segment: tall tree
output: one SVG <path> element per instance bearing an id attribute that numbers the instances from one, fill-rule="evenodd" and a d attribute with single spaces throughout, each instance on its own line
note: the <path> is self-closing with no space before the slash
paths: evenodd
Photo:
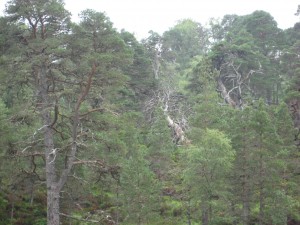
<path id="1" fill-rule="evenodd" d="M 300 23 L 296 23 L 293 28 L 288 29 L 285 31 L 286 39 L 286 45 L 281 56 L 282 64 L 281 71 L 283 75 L 283 84 L 285 84 L 285 100 L 289 106 L 294 122 L 295 127 L 298 129 L 298 133 L 296 135 L 296 140 L 298 147 L 299 145 L 300 123 L 300 85 L 299 80 L 300 72 L 299 68 L 300 68 L 299 60 L 298 60 L 300 48 L 300 40 L 299 42 L 300 34 Z"/>
<path id="2" fill-rule="evenodd" d="M 70 27 L 70 13 L 64 9 L 63 2 L 54 0 L 50 1 L 36 0 L 29 4 L 20 0 L 9 1 L 7 12 L 11 21 L 24 24 L 24 29 L 20 37 L 20 59 L 18 63 L 22 70 L 18 71 L 18 76 L 22 77 L 26 76 L 32 91 L 37 111 L 41 120 L 41 127 L 35 131 L 42 134 L 45 163 L 47 194 L 47 224 L 60 224 L 60 194 L 73 168 L 80 143 L 80 137 L 82 133 L 83 120 L 92 112 L 101 111 L 98 105 L 92 105 L 92 95 L 96 95 L 96 99 L 103 97 L 107 101 L 111 100 L 111 94 L 107 98 L 107 93 L 112 93 L 117 91 L 116 87 L 122 85 L 125 79 L 118 67 L 124 59 L 129 58 L 123 40 L 119 38 L 110 21 L 103 14 L 88 10 L 82 13 L 82 21 L 80 25 L 73 28 L 72 35 L 69 35 Z M 101 84 L 101 90 L 92 88 L 97 84 Z M 70 41 L 66 37 L 70 36 Z"/>
<path id="3" fill-rule="evenodd" d="M 66 180 L 68 174 L 66 171 L 59 181 L 57 179 L 55 164 L 57 150 L 54 145 L 54 135 L 52 127 L 56 121 L 52 119 L 50 113 L 53 107 L 53 102 L 51 101 L 49 89 L 49 69 L 54 56 L 56 55 L 55 48 L 59 48 L 63 43 L 61 39 L 63 35 L 67 33 L 67 26 L 70 14 L 64 9 L 62 1 L 34 1 L 29 4 L 23 1 L 15 0 L 17 1 L 10 1 L 8 5 L 7 12 L 10 17 L 11 21 L 18 21 L 29 27 L 24 32 L 20 38 L 22 46 L 22 60 L 26 63 L 27 71 L 23 74 L 31 77 L 32 86 L 35 90 L 37 101 L 36 101 L 41 120 L 42 127 L 39 129 L 43 131 L 44 141 L 44 148 L 46 164 L 45 168 L 46 172 L 47 198 L 47 217 L 48 224 L 59 224 L 59 194 Z M 72 147 L 73 152 L 77 150 L 74 144 Z M 57 110 L 55 114 L 57 117 Z"/>
<path id="4" fill-rule="evenodd" d="M 185 19 L 180 21 L 173 27 L 164 33 L 162 39 L 163 45 L 162 43 L 163 55 L 164 59 L 170 62 L 175 62 L 181 67 L 181 71 L 186 67 L 191 59 L 196 56 L 204 54 L 207 50 L 209 41 L 208 42 L 208 37 L 206 29 L 199 23 L 189 19 Z"/>
<path id="5" fill-rule="evenodd" d="M 268 103 L 278 103 L 280 97 L 280 78 L 279 74 L 278 61 L 282 48 L 283 34 L 272 17 L 268 13 L 261 11 L 256 11 L 248 16 L 225 16 L 221 24 L 213 24 L 213 30 L 216 26 L 220 30 L 224 30 L 225 34 L 217 40 L 212 48 L 211 56 L 214 63 L 214 67 L 220 71 L 220 79 L 218 79 L 219 91 L 227 103 L 235 107 L 242 105 L 243 101 L 250 97 L 255 98 L 264 97 Z"/>
<path id="6" fill-rule="evenodd" d="M 142 40 L 143 45 L 144 45 L 147 50 L 148 57 L 150 57 L 152 66 L 152 69 L 155 79 L 159 79 L 161 72 L 161 68 L 162 60 L 161 56 L 162 50 L 162 37 L 157 33 L 153 31 L 149 31 L 149 37 L 146 39 Z"/>
<path id="7" fill-rule="evenodd" d="M 138 225 L 144 224 L 149 222 L 154 221 L 159 209 L 159 203 L 158 186 L 157 179 L 155 179 L 155 174 L 150 170 L 149 163 L 145 158 L 146 154 L 146 150 L 145 146 L 139 145 L 134 147 L 128 155 L 128 159 L 123 162 L 122 172 L 120 178 L 121 193 L 121 197 L 123 204 L 123 208 L 126 214 L 123 220 L 133 222 Z"/>
<path id="8" fill-rule="evenodd" d="M 217 221 L 217 215 L 212 215 L 213 207 L 215 201 L 218 202 L 226 199 L 225 193 L 227 184 L 225 177 L 227 176 L 231 169 L 235 153 L 230 144 L 230 140 L 226 138 L 224 134 L 217 130 L 206 129 L 201 131 L 201 130 L 192 129 L 191 134 L 194 145 L 189 150 L 187 154 L 188 160 L 185 175 L 186 182 L 190 189 L 192 196 L 192 201 L 200 202 L 202 215 L 201 220 L 203 225 L 209 225 L 213 220 Z"/>
<path id="9" fill-rule="evenodd" d="M 137 41 L 133 34 L 130 33 L 123 30 L 121 33 L 122 38 L 126 44 L 133 52 L 133 63 L 125 66 L 124 73 L 129 77 L 128 86 L 129 86 L 126 93 L 124 93 L 124 98 L 132 97 L 133 104 L 132 102 L 129 108 L 130 110 L 137 109 L 141 109 L 144 101 L 148 99 L 151 95 L 153 91 L 156 91 L 158 84 L 158 80 L 153 76 L 153 72 L 155 67 L 152 60 L 155 60 L 153 53 L 154 49 L 152 49 L 147 44 L 146 46 L 141 43 Z M 124 99 L 122 100 L 129 101 Z"/>

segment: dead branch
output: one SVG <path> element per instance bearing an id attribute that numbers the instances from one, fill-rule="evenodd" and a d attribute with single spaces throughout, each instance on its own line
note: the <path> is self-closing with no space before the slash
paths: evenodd
<path id="1" fill-rule="evenodd" d="M 84 180 L 84 179 L 79 177 L 75 175 L 75 173 L 73 173 L 73 175 L 70 176 L 77 180 L 82 182 L 83 183 L 88 183 L 88 181 Z"/>
<path id="2" fill-rule="evenodd" d="M 99 223 L 100 225 L 101 221 L 93 220 L 87 218 L 85 219 L 80 218 L 69 215 L 68 214 L 60 213 L 61 216 L 75 220 L 84 222 L 95 223 Z"/>
<path id="3" fill-rule="evenodd" d="M 22 153 L 18 153 L 13 156 L 29 157 L 37 156 L 44 157 L 45 157 L 45 154 L 41 152 L 32 152 L 26 153 L 20 152 Z"/>
<path id="4" fill-rule="evenodd" d="M 80 116 L 79 119 L 82 119 L 86 116 L 94 112 L 102 112 L 106 111 L 111 113 L 111 114 L 115 116 L 119 116 L 119 115 L 118 113 L 113 111 L 106 108 L 94 108 L 96 109 L 91 109 L 88 111 L 84 113 L 79 115 Z"/>
<path id="5" fill-rule="evenodd" d="M 110 225 L 114 225 L 117 223 L 111 218 L 112 217 L 103 211 L 101 210 L 96 211 L 99 212 L 103 218 L 100 220 L 98 220 L 88 219 L 92 216 L 89 212 L 89 216 L 88 216 L 85 218 L 80 218 L 69 215 L 68 214 L 60 213 L 60 215 L 65 217 L 68 218 L 79 221 L 84 222 L 94 223 Z"/>
<path id="6" fill-rule="evenodd" d="M 89 165 L 93 164 L 98 165 L 102 167 L 105 167 L 105 164 L 100 160 L 77 160 L 79 161 L 74 161 L 73 164 L 74 165 L 87 164 Z"/>
<path id="7" fill-rule="evenodd" d="M 232 99 L 227 91 L 227 90 L 220 77 L 217 81 L 218 83 L 218 89 L 220 92 L 222 97 L 225 101 L 227 103 L 233 107 L 234 109 L 236 106 L 236 104 L 234 100 Z"/>
<path id="8" fill-rule="evenodd" d="M 94 108 L 96 109 L 91 109 L 88 111 L 80 115 L 80 119 L 81 119 L 90 114 L 94 112 L 102 112 L 106 109 L 102 108 Z"/>
<path id="9" fill-rule="evenodd" d="M 53 122 L 49 125 L 50 128 L 54 128 L 53 127 L 57 121 L 59 112 L 58 107 L 57 100 L 54 106 L 54 118 Z"/>
<path id="10" fill-rule="evenodd" d="M 260 66 L 258 70 L 250 70 L 246 75 L 242 76 L 242 75 L 239 71 L 241 64 L 237 65 L 239 66 L 234 65 L 234 61 L 230 61 L 232 62 L 225 63 L 221 66 L 221 70 L 222 70 L 226 71 L 223 73 L 230 73 L 226 75 L 224 75 L 224 74 L 217 79 L 218 86 L 218 90 L 225 101 L 228 104 L 235 108 L 237 106 L 242 107 L 243 103 L 242 94 L 242 87 L 246 87 L 247 89 L 251 91 L 250 87 L 247 85 L 247 81 L 250 82 L 250 78 L 253 74 L 258 73 L 263 73 L 262 70 L 260 62 L 259 64 Z M 227 80 L 232 81 L 232 87 L 228 92 L 224 83 Z M 236 95 L 236 99 L 231 98 L 231 93 L 233 93 Z"/>

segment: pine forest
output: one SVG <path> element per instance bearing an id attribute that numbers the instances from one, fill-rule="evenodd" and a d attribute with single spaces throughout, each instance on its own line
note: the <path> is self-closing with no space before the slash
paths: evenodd
<path id="1" fill-rule="evenodd" d="M 146 38 L 139 40 L 130 32 L 116 29 L 106 13 L 88 9 L 82 10 L 79 22 L 72 22 L 70 12 L 66 10 L 63 0 L 9 0 L 0 21 L 0 225 L 180 225 L 300 225 L 300 21 L 287 29 L 278 28 L 276 20 L 267 12 L 258 10 L 248 15 L 226 15 L 220 19 L 212 18 L 206 26 L 189 18 L 180 20 L 172 27 L 161 34 L 151 30 Z M 300 19 L 300 5 L 294 14 Z"/>

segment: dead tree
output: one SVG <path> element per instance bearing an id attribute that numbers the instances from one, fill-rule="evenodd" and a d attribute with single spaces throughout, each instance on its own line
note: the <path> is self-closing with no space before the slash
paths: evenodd
<path id="1" fill-rule="evenodd" d="M 188 129 L 188 125 L 186 117 L 186 114 L 189 114 L 188 109 L 183 110 L 180 106 L 179 101 L 180 103 L 184 102 L 182 95 L 176 93 L 170 88 L 165 88 L 165 90 L 154 93 L 153 97 L 146 102 L 144 109 L 144 111 L 148 118 L 148 121 L 151 122 L 152 118 L 153 111 L 159 106 L 163 112 L 163 113 L 168 125 L 172 132 L 172 138 L 173 142 L 177 145 L 187 144 L 189 142 L 185 135 L 185 130 Z"/>
<path id="2" fill-rule="evenodd" d="M 221 66 L 220 71 L 220 75 L 217 79 L 217 90 L 226 103 L 233 107 L 234 108 L 243 108 L 243 107 L 245 103 L 243 97 L 243 93 L 245 89 L 251 92 L 252 92 L 250 85 L 250 78 L 255 74 L 263 74 L 260 62 L 259 65 L 259 69 L 255 70 L 251 70 L 247 73 L 242 74 L 240 71 L 241 64 L 237 66 L 232 62 L 228 62 L 230 63 L 225 63 Z M 225 84 L 227 82 L 227 86 L 231 86 L 232 87 L 228 90 Z"/>

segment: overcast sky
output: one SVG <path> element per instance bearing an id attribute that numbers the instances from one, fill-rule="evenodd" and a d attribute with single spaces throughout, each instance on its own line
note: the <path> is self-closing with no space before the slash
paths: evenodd
<path id="1" fill-rule="evenodd" d="M 209 18 L 221 18 L 227 14 L 233 14 L 244 15 L 249 14 L 256 10 L 263 10 L 268 12 L 274 17 L 277 22 L 279 27 L 284 29 L 293 26 L 300 18 L 294 15 L 300 2 L 300 0 L 65 0 L 67 10 L 71 11 L 74 20 L 78 20 L 77 16 L 80 11 L 89 8 L 102 12 L 106 12 L 106 14 L 118 29 L 124 29 L 135 34 L 138 39 L 147 37 L 148 31 L 152 30 L 161 34 L 176 24 L 177 20 L 188 18 L 192 19 L 204 25 L 208 22 Z M 3 10 L 6 0 L 0 0 L 0 5 L 1 11 Z"/>

